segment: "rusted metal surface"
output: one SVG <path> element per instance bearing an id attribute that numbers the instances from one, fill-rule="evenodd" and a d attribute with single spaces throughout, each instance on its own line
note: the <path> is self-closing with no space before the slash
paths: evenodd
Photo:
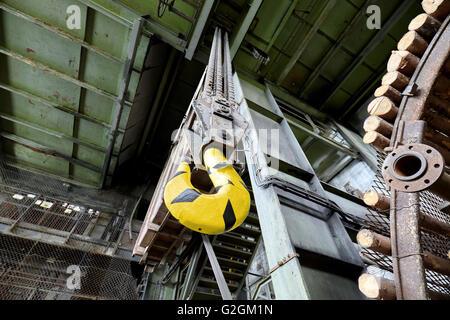
<path id="1" fill-rule="evenodd" d="M 445 162 L 443 157 L 436 149 L 424 144 L 405 144 L 397 148 L 391 153 L 386 158 L 382 173 L 384 178 L 388 185 L 396 190 L 404 192 L 417 192 L 429 189 L 434 193 L 446 199 L 450 197 L 448 190 L 450 190 L 450 180 L 449 176 L 445 171 Z"/>
<path id="2" fill-rule="evenodd" d="M 431 95 L 429 95 L 441 70 L 445 65 L 449 53 L 450 45 L 450 29 L 448 29 L 449 17 L 442 25 L 440 30 L 433 39 L 429 45 L 424 55 L 418 65 L 413 76 L 411 77 L 409 87 L 413 85 L 417 88 L 413 95 L 406 95 L 403 100 L 400 106 L 398 115 L 394 125 L 394 129 L 391 141 L 391 147 L 395 147 L 395 143 L 401 142 L 401 136 L 402 132 L 397 128 L 401 128 L 400 122 L 409 120 L 410 121 L 421 120 L 424 116 L 427 105 L 427 101 Z"/>
<path id="3" fill-rule="evenodd" d="M 424 262 L 424 257 L 429 252 L 446 262 L 446 255 L 450 242 L 444 232 L 437 234 L 424 225 L 424 221 L 436 219 L 445 229 L 450 219 L 448 215 L 439 211 L 439 204 L 450 197 L 450 180 L 445 168 L 448 148 L 445 144 L 447 132 L 445 126 L 447 120 L 445 112 L 438 113 L 431 107 L 430 102 L 436 92 L 435 88 L 439 83 L 439 77 L 448 62 L 450 43 L 450 30 L 448 26 L 449 16 L 429 44 L 405 90 L 394 125 L 389 148 L 384 150 L 392 152 L 386 156 L 380 154 L 380 158 L 383 163 L 379 169 L 384 179 L 384 184 L 380 178 L 378 187 L 386 194 L 390 191 L 390 220 L 384 219 L 385 213 L 376 209 L 368 215 L 370 228 L 387 236 L 391 236 L 392 256 L 366 251 L 362 253 L 383 268 L 394 272 L 397 299 L 427 299 L 431 290 L 450 293 L 450 278 L 446 275 L 432 272 L 433 266 Z M 439 143 L 429 143 L 430 131 L 433 135 L 434 141 Z"/>
<path id="4" fill-rule="evenodd" d="M 392 251 L 394 275 L 396 284 L 397 299 L 427 299 L 425 274 L 421 252 L 419 225 L 419 216 L 420 212 L 419 205 L 419 195 L 416 193 L 406 193 L 393 191 L 391 199 L 391 208 L 398 208 L 391 211 L 390 219 L 391 223 L 391 233 Z"/>
<path id="5" fill-rule="evenodd" d="M 393 138 L 390 145 L 395 149 L 387 156 L 383 166 L 383 176 L 386 182 L 391 188 L 391 200 L 390 227 L 392 246 L 392 260 L 395 279 L 397 299 L 427 299 L 427 289 L 420 235 L 420 197 L 418 192 L 427 189 L 445 198 L 450 196 L 448 191 L 450 186 L 448 176 L 445 170 L 445 161 L 441 154 L 435 149 L 422 143 L 426 126 L 426 122 L 422 121 L 426 112 L 426 102 L 438 75 L 447 58 L 449 49 L 450 32 L 445 23 L 441 33 L 436 35 L 418 66 L 410 82 L 409 87 L 414 86 L 418 88 L 413 96 L 407 95 L 403 100 L 395 123 Z"/>

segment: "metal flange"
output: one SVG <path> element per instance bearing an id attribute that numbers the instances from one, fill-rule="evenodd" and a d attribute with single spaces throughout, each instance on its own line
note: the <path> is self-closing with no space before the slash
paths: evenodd
<path id="1" fill-rule="evenodd" d="M 387 156 L 383 164 L 382 173 L 385 182 L 391 187 L 398 191 L 407 192 L 418 192 L 429 188 L 439 180 L 444 173 L 445 165 L 444 159 L 440 153 L 434 148 L 424 144 L 407 144 L 397 148 Z"/>

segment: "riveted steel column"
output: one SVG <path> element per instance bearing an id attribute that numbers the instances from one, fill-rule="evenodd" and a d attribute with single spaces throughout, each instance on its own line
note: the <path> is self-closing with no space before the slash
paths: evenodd
<path id="1" fill-rule="evenodd" d="M 286 222 L 281 210 L 281 206 L 276 192 L 273 186 L 264 187 L 259 185 L 256 177 L 259 171 L 264 175 L 268 174 L 268 170 L 264 154 L 258 142 L 258 137 L 255 131 L 255 125 L 251 116 L 249 108 L 244 98 L 237 75 L 234 75 L 236 94 L 236 101 L 241 101 L 240 108 L 241 113 L 249 123 L 249 129 L 247 137 L 243 141 L 252 188 L 253 194 L 254 195 L 264 242 L 266 245 L 266 252 L 269 266 L 275 266 L 284 258 L 295 253 L 296 250 L 290 239 Z M 305 300 L 310 298 L 303 276 L 299 260 L 295 257 L 271 274 L 275 295 L 277 299 L 284 299 Z M 259 169 L 255 164 L 256 162 L 260 164 Z"/>

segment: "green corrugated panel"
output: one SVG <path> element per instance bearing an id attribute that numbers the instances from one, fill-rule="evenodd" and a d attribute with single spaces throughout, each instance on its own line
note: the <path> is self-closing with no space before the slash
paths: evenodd
<path id="1" fill-rule="evenodd" d="M 111 124 L 115 105 L 114 96 L 118 96 L 124 66 L 120 61 L 124 62 L 127 56 L 130 28 L 75 0 L 2 0 L 0 14 L 1 33 L 0 44 L 3 54 L 0 55 L 0 82 L 3 87 L 0 91 L 1 106 L 0 110 L 3 153 L 10 159 L 20 164 L 81 183 L 99 186 L 101 181 L 101 172 L 108 143 L 108 136 L 110 129 L 99 123 Z M 143 65 L 150 39 L 144 35 L 139 41 L 134 67 L 126 96 L 128 103 L 123 109 L 119 128 L 125 131 L 140 78 L 140 71 Z M 81 29 L 70 30 L 65 23 L 68 17 L 67 6 L 77 4 L 81 10 Z M 66 39 L 64 35 L 75 37 L 95 49 L 91 50 L 82 47 L 79 42 Z M 117 137 L 114 149 L 116 153 L 120 152 L 123 136 L 121 132 Z M 113 155 L 110 168 L 110 173 L 114 172 L 117 157 Z M 60 109 L 78 113 L 89 119 L 77 117 Z M 136 16 L 124 13 L 131 23 Z M 62 78 L 67 76 L 73 78 L 72 82 Z M 74 160 L 62 159 L 60 155 Z M 94 50 L 101 50 L 104 54 L 100 54 Z M 62 77 L 57 75 L 54 71 L 61 73 Z M 90 88 L 82 88 L 85 84 Z M 105 54 L 113 58 L 108 59 Z"/>

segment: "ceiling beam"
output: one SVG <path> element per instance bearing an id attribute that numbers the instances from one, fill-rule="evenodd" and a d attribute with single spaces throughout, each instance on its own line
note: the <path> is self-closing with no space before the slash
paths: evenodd
<path id="1" fill-rule="evenodd" d="M 362 100 L 366 100 L 370 92 L 374 92 L 375 88 L 379 86 L 379 82 L 386 71 L 386 66 L 389 58 L 384 61 L 376 71 L 374 71 L 367 81 L 365 81 L 363 85 L 352 95 L 346 104 L 348 106 L 346 111 L 340 115 L 339 120 L 343 119 L 350 113 L 351 113 L 356 106 L 361 106 Z"/>
<path id="2" fill-rule="evenodd" d="M 336 3 L 336 0 L 329 0 L 323 8 L 317 20 L 316 20 L 306 36 L 299 44 L 293 55 L 288 62 L 278 78 L 276 83 L 280 85 L 287 75 L 289 73 L 305 50 L 322 23 L 331 11 Z"/>
<path id="3" fill-rule="evenodd" d="M 15 143 L 27 148 L 35 152 L 48 156 L 58 158 L 66 161 L 83 167 L 98 173 L 102 173 L 101 168 L 98 167 L 82 160 L 77 159 L 67 155 L 43 145 L 22 137 L 9 133 L 5 131 L 0 131 L 0 136 Z"/>
<path id="4" fill-rule="evenodd" d="M 314 107 L 292 95 L 282 88 L 273 84 L 272 82 L 266 81 L 266 84 L 274 96 L 300 110 L 310 115 L 319 120 L 324 121 L 327 119 L 327 115 L 320 111 Z"/>
<path id="5" fill-rule="evenodd" d="M 265 49 L 265 51 L 267 54 L 275 42 L 281 32 L 288 20 L 291 16 L 299 0 L 292 0 L 291 4 L 288 9 L 286 13 L 278 26 L 274 34 Z"/>
<path id="6" fill-rule="evenodd" d="M 287 22 L 291 16 L 299 0 L 292 0 L 292 1 L 285 14 L 283 17 L 274 33 L 269 42 L 265 48 L 264 53 L 268 54 Z M 255 73 L 261 66 L 262 62 L 260 61 L 259 60 L 254 69 Z"/>
<path id="7" fill-rule="evenodd" d="M 333 45 L 328 51 L 326 55 L 322 58 L 319 64 L 315 67 L 313 71 L 304 82 L 300 88 L 297 95 L 300 97 L 312 84 L 319 76 L 324 67 L 330 60 L 342 45 L 345 38 L 354 31 L 357 23 L 359 23 L 362 18 L 365 17 L 365 9 L 369 4 L 371 0 L 367 0 L 360 9 L 354 16 L 350 22 Z M 374 0 L 371 1 L 374 2 Z"/>
<path id="8" fill-rule="evenodd" d="M 230 49 L 231 59 L 233 59 L 237 52 L 246 34 L 262 3 L 262 0 L 254 0 L 249 4 L 249 8 L 241 16 L 240 21 L 234 31 L 230 39 L 231 44 Z"/>
<path id="9" fill-rule="evenodd" d="M 213 0 L 205 0 L 198 18 L 193 32 L 187 48 L 185 55 L 186 59 L 191 60 L 196 50 L 199 41 L 202 34 L 210 13 L 214 5 L 215 1 Z"/>
<path id="10" fill-rule="evenodd" d="M 326 92 L 330 92 L 327 96 L 325 100 L 320 107 L 320 111 L 324 109 L 328 103 L 331 97 L 341 88 L 344 83 L 353 72 L 356 68 L 362 64 L 364 60 L 372 51 L 384 38 L 388 33 L 393 25 L 400 19 L 406 10 L 408 10 L 411 5 L 418 3 L 414 0 L 408 0 L 404 1 L 390 17 L 389 19 L 359 54 L 353 61 L 351 65 L 346 68 L 344 72 L 342 72 L 339 78 L 335 82 L 332 88 Z"/>

